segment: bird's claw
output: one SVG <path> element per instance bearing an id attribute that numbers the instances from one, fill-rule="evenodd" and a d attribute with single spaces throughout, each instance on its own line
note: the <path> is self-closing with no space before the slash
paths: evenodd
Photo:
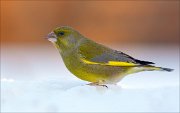
<path id="1" fill-rule="evenodd" d="M 90 83 L 86 85 L 95 86 L 100 86 L 108 88 L 108 86 L 106 85 L 100 84 L 97 82 L 93 82 L 95 83 Z"/>

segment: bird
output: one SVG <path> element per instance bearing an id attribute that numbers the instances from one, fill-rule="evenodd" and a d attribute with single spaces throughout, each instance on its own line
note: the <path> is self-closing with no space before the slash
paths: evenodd
<path id="1" fill-rule="evenodd" d="M 144 71 L 165 71 L 169 72 L 173 71 L 173 69 L 160 67 L 156 67 L 153 62 L 139 60 L 128 55 L 123 52 L 112 49 L 87 38 L 80 33 L 76 30 L 71 27 L 67 26 L 62 26 L 54 29 L 48 34 L 46 38 L 51 42 L 52 42 L 55 47 L 59 52 L 67 69 L 78 78 L 82 80 L 90 82 L 88 84 L 88 85 L 95 86 L 103 86 L 107 87 L 108 84 L 116 84 L 129 74 L 131 74 Z"/>

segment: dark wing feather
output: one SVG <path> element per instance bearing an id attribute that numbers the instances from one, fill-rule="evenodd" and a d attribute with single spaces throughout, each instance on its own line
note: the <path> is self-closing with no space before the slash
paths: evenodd
<path id="1" fill-rule="evenodd" d="M 136 59 L 135 61 L 140 64 L 142 65 L 146 65 L 155 64 L 155 63 L 147 61 L 143 61 L 139 60 Z"/>
<path id="2" fill-rule="evenodd" d="M 125 62 L 136 63 L 136 62 L 133 58 L 128 56 L 125 54 L 123 54 L 117 51 L 112 50 L 105 52 L 100 55 L 97 55 L 90 60 L 97 62 L 102 62 L 107 63 L 109 61 L 118 61 Z"/>

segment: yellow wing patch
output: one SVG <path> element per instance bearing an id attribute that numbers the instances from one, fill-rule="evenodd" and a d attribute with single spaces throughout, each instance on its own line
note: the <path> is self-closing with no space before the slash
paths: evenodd
<path id="1" fill-rule="evenodd" d="M 125 62 L 120 62 L 114 61 L 110 61 L 109 60 L 108 65 L 121 66 L 133 66 L 137 65 L 137 64 Z"/>
<path id="2" fill-rule="evenodd" d="M 107 63 L 94 62 L 83 59 L 81 59 L 84 63 L 89 64 L 96 64 L 103 65 L 116 66 L 136 66 L 139 64 L 130 63 L 126 62 L 114 61 L 110 61 Z"/>

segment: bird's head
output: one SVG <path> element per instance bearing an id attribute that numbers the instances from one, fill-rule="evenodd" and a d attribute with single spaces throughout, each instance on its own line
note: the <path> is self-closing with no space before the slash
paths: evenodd
<path id="1" fill-rule="evenodd" d="M 52 32 L 48 34 L 47 39 L 53 43 L 59 50 L 65 50 L 74 48 L 77 44 L 80 39 L 82 39 L 82 35 L 72 28 L 71 27 L 63 26 L 64 27 L 59 27 L 55 28 Z"/>

